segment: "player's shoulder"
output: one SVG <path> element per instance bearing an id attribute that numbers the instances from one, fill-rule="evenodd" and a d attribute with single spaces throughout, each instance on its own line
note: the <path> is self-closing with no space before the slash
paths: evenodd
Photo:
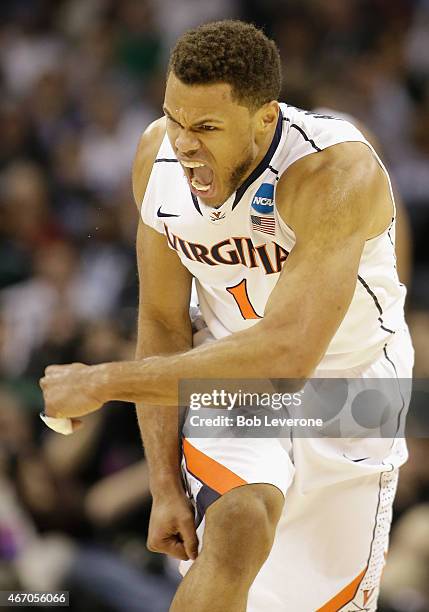
<path id="1" fill-rule="evenodd" d="M 156 120 L 149 125 L 143 133 L 140 138 L 133 164 L 132 174 L 133 190 L 135 200 L 138 207 L 141 205 L 155 159 L 165 135 L 166 129 L 166 118 L 163 117 Z"/>
<path id="2" fill-rule="evenodd" d="M 295 162 L 280 178 L 276 192 L 276 205 L 282 219 L 293 228 L 301 228 L 306 233 L 315 227 L 308 221 L 311 219 L 320 224 L 330 223 L 334 225 L 357 220 L 371 235 L 371 227 L 366 229 L 367 219 L 372 219 L 374 224 L 378 224 L 378 209 L 383 217 L 381 204 L 389 193 L 387 178 L 371 148 L 365 142 L 344 142 L 333 145 L 317 153 L 308 155 Z"/>
<path id="3" fill-rule="evenodd" d="M 377 160 L 372 149 L 365 142 L 349 141 L 332 145 L 319 152 L 305 156 L 293 163 L 281 176 L 276 191 L 276 200 L 280 203 L 285 200 L 291 201 L 304 192 L 309 196 L 312 192 L 320 198 L 321 191 L 326 193 L 331 189 L 340 189 L 342 184 L 350 187 L 364 182 L 369 187 L 373 182 L 375 186 L 380 180 L 384 180 L 380 165 Z"/>

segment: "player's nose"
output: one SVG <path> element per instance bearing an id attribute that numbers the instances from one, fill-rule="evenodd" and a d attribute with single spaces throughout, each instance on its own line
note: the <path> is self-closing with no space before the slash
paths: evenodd
<path id="1" fill-rule="evenodd" d="M 184 129 L 180 129 L 178 134 L 176 138 L 175 145 L 178 153 L 185 157 L 189 157 L 196 153 L 200 149 L 200 144 L 199 140 L 194 133 Z"/>

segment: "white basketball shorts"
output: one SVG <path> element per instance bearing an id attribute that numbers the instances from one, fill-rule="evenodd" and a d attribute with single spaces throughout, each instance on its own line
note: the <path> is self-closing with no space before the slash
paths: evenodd
<path id="1" fill-rule="evenodd" d="M 285 496 L 285 504 L 271 552 L 256 578 L 249 592 L 247 612 L 372 612 L 376 610 L 379 585 L 387 551 L 388 539 L 399 468 L 407 459 L 405 438 L 291 438 L 287 439 L 259 438 L 184 438 L 182 467 L 187 488 L 196 508 L 197 533 L 202 549 L 204 537 L 204 513 L 207 507 L 233 488 L 253 483 L 269 483 L 279 488 Z M 337 373 L 339 377 L 394 379 L 412 379 L 413 351 L 408 330 L 397 333 L 372 364 L 360 369 Z M 193 562 L 181 562 L 181 572 L 184 576 Z M 315 376 L 327 376 L 325 372 L 316 371 Z"/>

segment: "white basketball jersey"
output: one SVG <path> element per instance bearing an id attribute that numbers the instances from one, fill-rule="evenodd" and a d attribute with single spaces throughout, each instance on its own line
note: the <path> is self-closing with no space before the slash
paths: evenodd
<path id="1" fill-rule="evenodd" d="M 341 142 L 359 141 L 371 146 L 354 126 L 344 119 L 312 113 L 280 103 L 281 110 L 273 140 L 264 158 L 248 178 L 231 197 L 215 210 L 191 194 L 186 178 L 167 137 L 163 140 L 153 167 L 141 210 L 144 223 L 165 235 L 169 246 L 176 251 L 182 262 L 194 276 L 202 314 L 213 336 L 219 338 L 254 325 L 263 316 L 268 298 L 276 283 L 283 266 L 295 244 L 295 234 L 280 218 L 275 204 L 276 183 L 288 167 L 300 158 Z M 391 224 L 381 235 L 366 241 L 360 262 L 353 299 L 339 328 L 330 343 L 319 369 L 338 370 L 353 368 L 369 362 L 385 345 L 396 331 L 405 327 L 403 308 L 406 291 L 398 279 L 394 247 L 395 236 L 394 219 Z"/>

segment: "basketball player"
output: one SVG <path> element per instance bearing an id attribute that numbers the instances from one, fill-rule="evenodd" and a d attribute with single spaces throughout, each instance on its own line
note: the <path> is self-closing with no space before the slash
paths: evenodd
<path id="1" fill-rule="evenodd" d="M 379 583 L 386 549 L 398 469 L 407 457 L 402 438 L 340 439 L 320 438 L 264 439 L 183 439 L 179 449 L 177 425 L 178 380 L 198 378 L 307 378 L 311 376 L 410 379 L 413 353 L 403 314 L 405 288 L 398 282 L 394 254 L 395 211 L 389 177 L 365 136 L 347 121 L 307 112 L 278 102 L 281 80 L 280 60 L 275 44 L 253 26 L 235 20 L 206 24 L 183 35 L 171 55 L 166 88 L 163 118 L 151 125 L 142 136 L 133 170 L 134 195 L 141 213 L 137 245 L 141 289 L 137 361 L 91 365 L 50 366 L 41 382 L 48 416 L 77 418 L 98 409 L 112 399 L 136 402 L 150 473 L 153 504 L 148 547 L 181 559 L 184 578 L 171 605 L 172 612 L 294 612 L 375 610 Z M 189 308 L 192 278 L 196 281 L 200 307 L 212 341 L 193 349 Z M 189 498 L 185 495 L 178 452 L 183 453 L 182 467 Z"/>

